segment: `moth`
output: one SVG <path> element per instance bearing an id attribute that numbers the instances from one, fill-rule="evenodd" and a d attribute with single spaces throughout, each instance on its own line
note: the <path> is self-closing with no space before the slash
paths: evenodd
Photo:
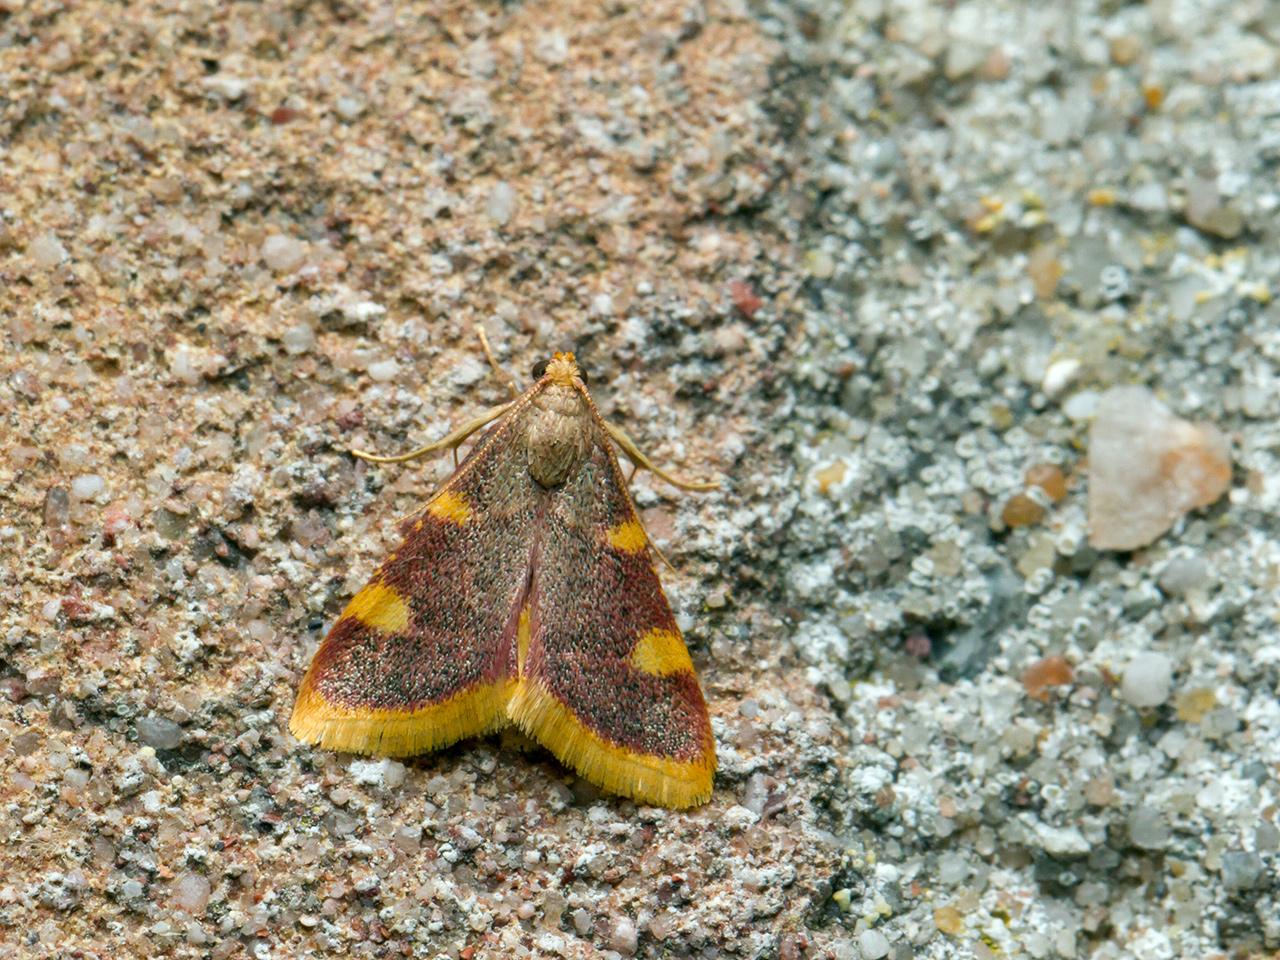
<path id="1" fill-rule="evenodd" d="M 717 763 L 708 711 L 687 649 L 654 567 L 655 552 L 637 513 L 612 445 L 616 443 L 632 463 L 685 490 L 712 490 L 718 483 L 683 481 L 657 468 L 622 430 L 602 419 L 587 389 L 587 376 L 571 352 L 559 352 L 532 367 L 533 385 L 504 404 L 492 408 L 436 442 L 393 458 L 352 451 L 366 460 L 388 464 L 457 447 L 476 432 L 488 428 L 443 486 L 399 526 L 403 541 L 347 605 L 317 650 L 300 686 L 289 728 L 299 740 L 333 750 L 393 756 L 414 755 L 513 725 L 551 751 L 560 761 L 602 789 L 649 804 L 680 809 L 708 800 Z M 481 330 L 484 352 L 499 369 Z"/>

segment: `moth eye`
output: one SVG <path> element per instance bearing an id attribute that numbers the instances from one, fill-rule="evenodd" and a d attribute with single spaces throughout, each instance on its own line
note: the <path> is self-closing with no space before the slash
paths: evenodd
<path id="1" fill-rule="evenodd" d="M 579 366 L 578 371 L 578 377 L 584 386 L 589 384 L 589 376 L 586 370 Z"/>
<path id="2" fill-rule="evenodd" d="M 548 365 L 548 361 L 544 359 L 539 361 L 534 364 L 531 370 L 531 377 L 535 380 L 540 380 L 546 373 Z"/>

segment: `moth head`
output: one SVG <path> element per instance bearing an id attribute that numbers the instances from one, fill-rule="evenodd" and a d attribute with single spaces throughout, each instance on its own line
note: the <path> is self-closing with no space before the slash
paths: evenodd
<path id="1" fill-rule="evenodd" d="M 531 376 L 537 382 L 547 377 L 552 383 L 563 386 L 573 386 L 575 380 L 586 386 L 589 377 L 578 365 L 573 352 L 555 352 L 551 359 L 538 361 L 531 370 Z"/>

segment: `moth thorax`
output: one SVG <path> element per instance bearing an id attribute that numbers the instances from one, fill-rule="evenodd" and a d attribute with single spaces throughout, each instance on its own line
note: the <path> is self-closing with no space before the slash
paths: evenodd
<path id="1" fill-rule="evenodd" d="M 585 401 L 576 388 L 569 386 L 551 385 L 535 397 L 531 406 L 528 437 L 528 459 L 530 474 L 542 486 L 548 488 L 559 486 L 575 473 L 589 454 L 592 435 L 590 413 Z"/>

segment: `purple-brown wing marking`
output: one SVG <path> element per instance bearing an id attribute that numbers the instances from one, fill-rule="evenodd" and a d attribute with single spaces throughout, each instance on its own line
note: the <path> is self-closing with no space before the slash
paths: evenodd
<path id="1" fill-rule="evenodd" d="M 516 680 L 514 615 L 525 591 L 537 501 L 526 463 L 521 403 L 489 430 L 438 494 L 400 525 L 404 541 L 349 604 L 319 648 L 301 686 L 290 727 L 299 739 L 333 749 L 401 755 L 419 753 L 505 724 L 507 703 Z"/>

